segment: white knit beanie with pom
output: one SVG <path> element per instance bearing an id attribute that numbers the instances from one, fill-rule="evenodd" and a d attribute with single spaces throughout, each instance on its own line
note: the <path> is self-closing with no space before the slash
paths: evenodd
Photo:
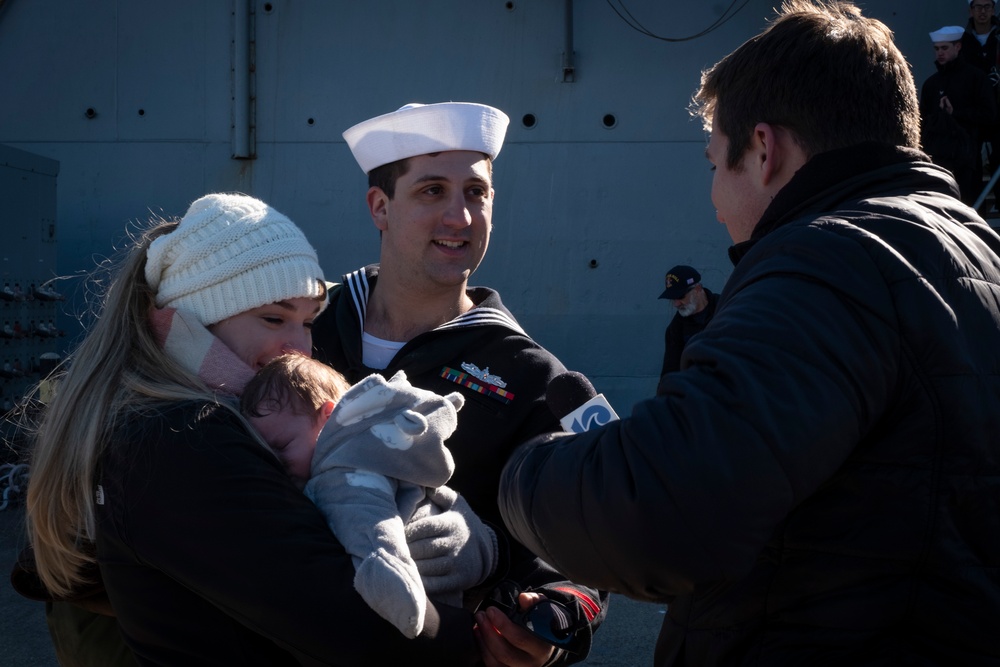
<path id="1" fill-rule="evenodd" d="M 300 229 L 285 216 L 260 200 L 242 194 L 209 194 L 193 202 L 175 230 L 154 240 L 147 251 L 145 274 L 148 283 L 156 293 L 155 304 L 160 308 L 168 307 L 193 313 L 203 325 L 207 326 L 263 305 L 299 297 L 320 299 L 325 293 L 324 277 L 315 252 Z"/>

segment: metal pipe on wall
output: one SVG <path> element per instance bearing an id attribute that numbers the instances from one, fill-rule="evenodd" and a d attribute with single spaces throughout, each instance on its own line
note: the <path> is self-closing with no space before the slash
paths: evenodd
<path id="1" fill-rule="evenodd" d="M 251 44 L 253 39 L 251 25 L 251 0 L 234 0 L 233 7 L 234 28 L 233 35 L 233 56 L 232 77 L 233 103 L 232 126 L 232 158 L 237 159 L 249 159 L 254 157 L 254 148 L 252 139 L 253 129 L 251 118 L 251 108 L 253 97 L 251 74 L 252 70 L 251 55 Z"/>
<path id="2" fill-rule="evenodd" d="M 575 82 L 574 43 L 573 20 L 573 0 L 565 0 L 564 23 L 564 49 L 562 61 L 563 77 L 563 82 Z"/>

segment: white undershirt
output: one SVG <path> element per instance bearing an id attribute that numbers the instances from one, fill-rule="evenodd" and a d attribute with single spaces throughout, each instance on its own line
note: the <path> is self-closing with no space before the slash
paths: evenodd
<path id="1" fill-rule="evenodd" d="M 396 354 L 406 343 L 402 342 L 391 341 L 375 337 L 364 331 L 362 337 L 363 359 L 363 363 L 366 367 L 377 370 L 385 369 L 389 364 Z"/>

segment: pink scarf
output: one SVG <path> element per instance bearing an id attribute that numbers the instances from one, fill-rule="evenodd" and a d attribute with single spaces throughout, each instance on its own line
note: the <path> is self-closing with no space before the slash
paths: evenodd
<path id="1" fill-rule="evenodd" d="M 155 339 L 168 355 L 183 367 L 196 375 L 211 389 L 233 396 L 239 396 L 246 384 L 254 375 L 254 371 L 191 314 L 171 308 L 152 308 L 150 312 L 150 323 Z"/>

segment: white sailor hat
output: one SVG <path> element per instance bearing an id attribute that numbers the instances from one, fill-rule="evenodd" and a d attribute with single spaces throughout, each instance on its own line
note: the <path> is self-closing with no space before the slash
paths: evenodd
<path id="1" fill-rule="evenodd" d="M 447 102 L 427 105 L 414 103 L 408 104 L 395 111 L 362 122 L 346 130 L 343 135 L 362 170 L 367 173 L 380 166 L 414 156 L 445 151 L 464 150 L 482 152 L 494 159 L 500 152 L 509 122 L 508 116 L 498 109 L 478 103 Z"/>
<path id="2" fill-rule="evenodd" d="M 964 32 L 964 28 L 957 26 L 945 26 L 936 31 L 929 33 L 931 41 L 935 43 L 942 42 L 953 42 L 960 41 Z"/>

